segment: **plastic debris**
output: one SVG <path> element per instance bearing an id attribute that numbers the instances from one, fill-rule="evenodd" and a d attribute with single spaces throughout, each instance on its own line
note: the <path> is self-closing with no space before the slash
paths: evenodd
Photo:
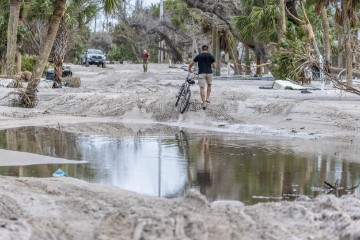
<path id="1" fill-rule="evenodd" d="M 56 170 L 52 175 L 54 177 L 66 177 L 69 175 L 61 169 L 60 168 Z"/>

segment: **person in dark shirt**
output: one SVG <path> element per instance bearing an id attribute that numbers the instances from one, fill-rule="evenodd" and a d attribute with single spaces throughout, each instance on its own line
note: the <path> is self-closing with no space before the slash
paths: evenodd
<path id="1" fill-rule="evenodd" d="M 213 71 L 211 70 L 216 68 L 215 60 L 212 54 L 208 52 L 208 47 L 209 46 L 206 45 L 202 46 L 202 52 L 196 56 L 190 64 L 188 70 L 191 74 L 192 68 L 195 63 L 198 63 L 198 71 L 199 77 L 198 82 L 200 89 L 200 94 L 202 101 L 202 107 L 205 111 L 207 103 L 210 103 L 209 99 L 211 91 L 212 81 Z M 207 85 L 206 96 L 205 95 L 205 88 Z"/>

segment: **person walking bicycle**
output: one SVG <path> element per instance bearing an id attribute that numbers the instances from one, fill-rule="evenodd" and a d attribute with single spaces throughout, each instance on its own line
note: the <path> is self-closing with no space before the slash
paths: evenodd
<path id="1" fill-rule="evenodd" d="M 199 77 L 198 82 L 200 89 L 200 94 L 202 101 L 202 107 L 205 111 L 207 103 L 210 103 L 209 98 L 211 93 L 212 87 L 212 77 L 213 71 L 211 70 L 216 68 L 215 60 L 212 54 L 208 52 L 208 46 L 203 44 L 202 48 L 202 52 L 196 56 L 190 64 L 188 70 L 191 74 L 192 68 L 195 63 L 198 63 L 198 71 Z M 205 88 L 207 85 L 206 94 L 205 96 Z"/>

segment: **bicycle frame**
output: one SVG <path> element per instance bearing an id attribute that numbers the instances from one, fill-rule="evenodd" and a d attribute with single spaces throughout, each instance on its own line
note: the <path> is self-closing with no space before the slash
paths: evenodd
<path id="1" fill-rule="evenodd" d="M 188 107 L 191 95 L 191 93 L 190 86 L 196 83 L 195 82 L 193 79 L 195 77 L 190 74 L 188 74 L 186 78 L 185 83 L 182 84 L 179 92 L 177 98 L 177 102 L 176 100 L 175 106 L 177 106 L 180 101 L 180 113 L 184 113 L 187 108 Z"/>

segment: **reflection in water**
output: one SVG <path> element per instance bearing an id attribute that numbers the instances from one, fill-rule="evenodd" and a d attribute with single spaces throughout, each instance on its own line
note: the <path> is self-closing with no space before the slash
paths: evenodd
<path id="1" fill-rule="evenodd" d="M 206 195 L 206 189 L 207 185 L 212 185 L 212 168 L 211 155 L 209 151 L 209 141 L 206 137 L 202 137 L 204 138 L 201 138 L 198 144 L 199 154 L 198 153 L 197 163 L 196 176 L 197 184 L 199 185 L 200 191 L 203 195 Z"/>
<path id="2" fill-rule="evenodd" d="M 357 185 L 360 181 L 359 163 L 346 161 L 339 152 L 335 157 L 324 154 L 305 154 L 300 156 L 283 147 L 279 139 L 266 140 L 242 139 L 236 136 L 228 135 L 224 136 L 192 134 L 186 134 L 183 130 L 173 135 L 152 136 L 141 134 L 120 137 L 92 136 L 69 133 L 47 128 L 37 128 L 33 127 L 0 131 L 0 148 L 65 158 L 90 161 L 86 164 L 70 165 L 64 165 L 60 167 L 71 176 L 92 182 L 117 186 L 121 188 L 155 196 L 173 197 L 182 195 L 189 188 L 196 188 L 211 201 L 218 200 L 239 200 L 248 204 L 264 201 L 291 200 L 300 195 L 314 196 L 318 194 L 324 181 L 332 183 L 339 179 L 340 187 L 347 188 Z M 0 175 L 19 176 L 48 177 L 57 169 L 58 165 L 38 165 L 34 166 L 8 167 L 0 167 Z M 360 195 L 358 188 L 354 193 Z"/>

